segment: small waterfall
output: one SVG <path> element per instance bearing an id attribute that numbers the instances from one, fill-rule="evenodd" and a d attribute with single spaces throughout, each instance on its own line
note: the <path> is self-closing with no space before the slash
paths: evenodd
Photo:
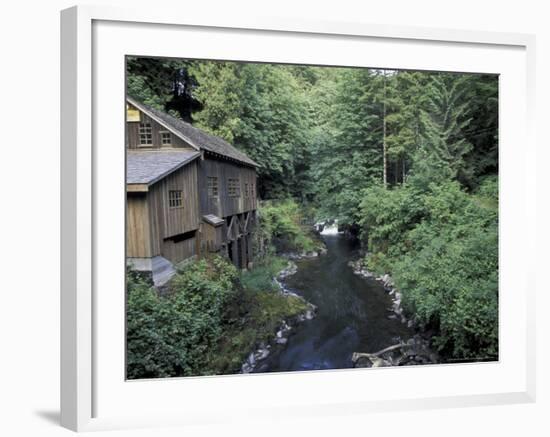
<path id="1" fill-rule="evenodd" d="M 319 233 L 322 235 L 337 235 L 339 234 L 338 227 L 338 223 L 339 222 L 335 221 L 333 223 L 329 224 L 323 224 L 323 230 Z"/>

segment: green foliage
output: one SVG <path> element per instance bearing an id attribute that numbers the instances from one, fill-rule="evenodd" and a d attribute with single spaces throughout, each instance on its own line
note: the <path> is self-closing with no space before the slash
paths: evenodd
<path id="1" fill-rule="evenodd" d="M 278 286 L 272 279 L 287 266 L 287 261 L 280 257 L 272 256 L 268 256 L 255 263 L 254 268 L 242 273 L 241 280 L 244 288 L 248 290 L 260 292 L 263 291 L 277 291 Z"/>
<path id="2" fill-rule="evenodd" d="M 172 282 L 169 295 L 161 298 L 155 290 L 143 282 L 128 277 L 127 326 L 127 372 L 129 378 L 160 377 L 201 374 L 207 362 L 207 354 L 222 334 L 226 306 L 235 296 L 238 290 L 237 283 L 238 276 L 235 267 L 217 256 L 208 261 L 204 260 L 196 262 L 177 275 Z"/>
<path id="3" fill-rule="evenodd" d="M 224 335 L 220 337 L 216 347 L 209 356 L 208 372 L 213 374 L 232 373 L 239 369 L 247 355 L 262 342 L 269 342 L 280 325 L 282 320 L 289 320 L 305 312 L 308 308 L 306 301 L 296 296 L 284 296 L 278 292 L 278 288 L 273 279 L 282 270 L 286 267 L 287 261 L 280 257 L 270 256 L 256 263 L 252 270 L 246 271 L 241 274 L 242 289 L 237 300 L 233 302 L 232 307 L 235 317 L 229 318 L 224 327 Z"/>
<path id="4" fill-rule="evenodd" d="M 277 292 L 272 278 L 287 265 L 285 260 L 273 257 L 263 260 L 255 269 L 239 274 L 231 263 L 220 257 L 216 256 L 195 262 L 177 274 L 171 282 L 168 293 L 162 296 L 143 278 L 131 271 L 127 274 L 127 374 L 129 379 L 222 374 L 237 372 L 246 357 L 259 343 L 270 339 L 283 319 L 287 320 L 307 310 L 307 305 L 304 300 L 294 296 L 284 296 Z"/>
<path id="5" fill-rule="evenodd" d="M 207 280 L 207 272 L 194 271 L 193 281 L 179 278 L 182 314 L 189 299 L 194 302 L 193 311 L 205 311 L 190 328 L 196 343 L 207 345 L 217 334 L 216 322 L 227 301 L 245 299 L 253 309 L 262 295 L 269 306 L 271 282 L 274 251 L 316 251 L 318 243 L 305 229 L 312 213 L 304 214 L 304 205 L 314 205 L 316 219 L 337 219 L 341 225 L 360 225 L 363 242 L 368 245 L 367 266 L 378 273 L 391 272 L 402 292 L 404 304 L 409 312 L 438 331 L 437 344 L 441 350 L 457 358 L 496 356 L 498 285 L 498 79 L 494 75 L 260 64 L 227 62 L 128 58 L 128 93 L 157 108 L 168 110 L 210 132 L 223 137 L 259 163 L 259 194 L 265 201 L 259 211 L 260 226 L 255 236 L 255 253 L 267 260 L 242 278 L 246 296 L 234 297 L 226 284 L 216 286 Z M 142 338 L 134 331 L 139 348 L 167 357 L 179 368 L 164 368 L 147 357 L 146 363 L 135 362 L 137 371 L 158 374 L 191 371 L 199 358 L 186 351 L 183 340 L 147 335 Z M 173 311 L 138 279 L 130 286 L 137 300 L 135 310 L 149 331 L 175 329 L 165 325 Z M 235 325 L 235 346 L 249 344 L 254 335 L 250 330 L 241 335 Z M 245 315 L 259 321 L 260 310 Z M 219 366 L 231 368 L 230 358 Z"/>
<path id="6" fill-rule="evenodd" d="M 310 227 L 303 225 L 304 219 L 301 207 L 294 200 L 288 199 L 283 201 L 265 201 L 261 204 L 258 212 L 260 223 L 259 238 L 264 239 L 264 245 L 274 244 L 276 250 L 280 252 L 308 252 L 320 249 L 321 243 L 315 239 L 310 230 Z"/>
<path id="7" fill-rule="evenodd" d="M 288 67 L 258 64 L 223 62 L 201 62 L 194 64 L 190 71 L 199 83 L 193 95 L 201 102 L 203 109 L 194 115 L 198 126 L 227 140 L 246 153 L 259 164 L 260 192 L 263 198 L 281 198 L 289 195 L 302 196 L 306 194 L 308 181 L 305 180 L 311 129 L 309 102 L 306 98 L 311 80 L 316 80 L 314 76 L 302 75 L 302 67 L 293 66 Z"/>
<path id="8" fill-rule="evenodd" d="M 189 68 L 193 65 L 193 61 L 162 58 L 150 58 L 128 57 L 126 65 L 127 75 L 127 94 L 153 107 L 170 113 L 187 121 L 191 121 L 193 111 L 200 109 L 200 105 L 193 95 L 193 90 L 196 86 L 194 78 L 189 75 Z"/>
<path id="9" fill-rule="evenodd" d="M 318 135 L 313 147 L 312 178 L 317 181 L 315 191 L 316 197 L 321 209 L 321 218 L 335 218 L 342 224 L 351 224 L 357 222 L 361 189 L 381 180 L 382 176 L 381 135 L 382 124 L 380 98 L 381 84 L 375 71 L 363 69 L 338 69 L 324 79 L 331 84 L 324 84 L 332 101 L 328 108 L 324 108 L 319 117 L 321 121 Z"/>
<path id="10" fill-rule="evenodd" d="M 238 316 L 224 326 L 224 335 L 220 337 L 215 349 L 209 355 L 209 361 L 207 367 L 203 370 L 207 374 L 220 374 L 233 373 L 237 372 L 249 353 L 259 346 L 260 342 L 269 342 L 283 320 L 289 320 L 303 313 L 308 309 L 307 304 L 304 300 L 296 296 L 284 296 L 279 293 L 271 291 L 249 289 L 245 287 L 239 297 L 238 306 L 236 302 L 233 307 Z"/>
<path id="11" fill-rule="evenodd" d="M 439 184 L 431 184 L 427 190 L 419 191 L 413 186 L 408 184 L 385 193 L 379 189 L 367 190 L 362 205 L 364 216 L 363 224 L 369 229 L 369 240 L 371 251 L 367 258 L 368 267 L 380 273 L 390 272 L 403 296 L 403 305 L 420 323 L 435 328 L 438 332 L 435 343 L 440 350 L 451 356 L 462 359 L 475 358 L 495 358 L 498 353 L 498 218 L 496 179 L 490 178 L 483 183 L 476 195 L 467 194 L 457 183 L 451 181 Z"/>

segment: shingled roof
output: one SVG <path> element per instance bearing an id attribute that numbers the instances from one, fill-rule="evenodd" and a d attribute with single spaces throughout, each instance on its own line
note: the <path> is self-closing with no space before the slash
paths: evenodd
<path id="1" fill-rule="evenodd" d="M 178 150 L 138 151 L 132 151 L 128 150 L 126 162 L 127 184 L 138 184 L 151 185 L 200 156 L 200 151 Z"/>
<path id="2" fill-rule="evenodd" d="M 207 133 L 182 120 L 176 118 L 164 112 L 151 107 L 136 100 L 130 97 L 126 97 L 128 102 L 158 122 L 198 150 L 200 149 L 238 161 L 247 165 L 258 167 L 257 163 L 251 159 L 245 154 L 221 138 Z"/>

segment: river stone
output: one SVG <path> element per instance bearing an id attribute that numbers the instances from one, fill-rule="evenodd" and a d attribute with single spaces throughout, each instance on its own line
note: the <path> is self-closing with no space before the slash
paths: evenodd
<path id="1" fill-rule="evenodd" d="M 283 345 L 287 343 L 288 339 L 284 337 L 280 337 L 282 338 L 278 338 L 275 340 L 277 344 Z"/>
<path id="2" fill-rule="evenodd" d="M 260 349 L 257 353 L 256 359 L 257 361 L 265 359 L 269 354 L 270 353 L 268 349 Z"/>

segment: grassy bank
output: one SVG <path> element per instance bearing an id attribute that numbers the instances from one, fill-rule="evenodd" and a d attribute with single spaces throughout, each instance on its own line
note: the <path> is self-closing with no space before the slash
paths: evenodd
<path id="1" fill-rule="evenodd" d="M 129 378 L 149 378 L 237 373 L 248 354 L 261 342 L 271 339 L 282 320 L 294 317 L 307 310 L 306 302 L 297 297 L 280 295 L 272 280 L 276 273 L 286 267 L 286 261 L 275 257 L 267 257 L 251 271 L 240 273 L 224 259 L 216 256 L 193 263 L 175 276 L 165 296 L 159 296 L 156 290 L 135 274 L 129 271 L 127 287 L 127 357 Z"/>

